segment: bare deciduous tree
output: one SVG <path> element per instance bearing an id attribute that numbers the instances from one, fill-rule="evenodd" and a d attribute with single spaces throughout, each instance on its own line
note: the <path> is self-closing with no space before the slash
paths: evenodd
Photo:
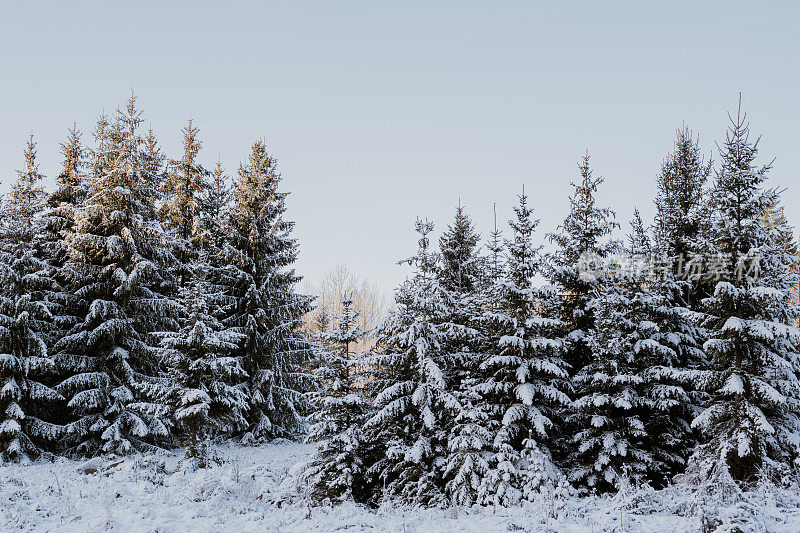
<path id="1" fill-rule="evenodd" d="M 389 305 L 387 296 L 378 285 L 360 277 L 344 264 L 339 264 L 328 270 L 317 283 L 310 283 L 305 286 L 303 292 L 316 296 L 315 309 L 305 316 L 306 328 L 309 333 L 316 334 L 335 328 L 337 324 L 337 317 L 341 316 L 343 295 L 352 300 L 354 311 L 358 314 L 357 325 L 367 334 L 355 347 L 355 353 L 368 349 L 374 342 L 369 333 L 386 312 Z"/>

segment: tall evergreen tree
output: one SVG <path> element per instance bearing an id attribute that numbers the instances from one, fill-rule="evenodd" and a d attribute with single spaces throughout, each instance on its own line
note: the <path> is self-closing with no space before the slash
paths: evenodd
<path id="1" fill-rule="evenodd" d="M 313 399 L 316 409 L 310 417 L 312 423 L 306 441 L 318 444 L 317 450 L 312 460 L 305 465 L 301 476 L 308 485 L 312 497 L 316 502 L 355 500 L 364 503 L 368 498 L 363 460 L 364 439 L 361 428 L 367 412 L 367 405 L 363 397 L 361 384 L 357 382 L 359 358 L 351 350 L 365 334 L 356 323 L 357 314 L 354 310 L 352 299 L 343 294 L 342 299 L 343 314 L 336 318 L 336 326 L 334 330 L 323 333 L 325 344 L 330 347 L 322 351 L 322 363 L 317 370 L 317 377 L 322 386 L 320 391 L 313 393 Z"/>
<path id="2" fill-rule="evenodd" d="M 247 427 L 246 417 L 249 398 L 243 385 L 247 376 L 238 359 L 232 355 L 242 340 L 240 333 L 232 329 L 225 329 L 209 311 L 208 300 L 214 290 L 203 278 L 203 274 L 197 271 L 204 266 L 202 262 L 191 270 L 192 278 L 191 284 L 181 290 L 181 329 L 176 332 L 163 332 L 160 344 L 166 348 L 165 359 L 167 363 L 170 383 L 167 401 L 183 441 L 187 443 L 187 457 L 195 458 L 203 465 L 205 461 L 202 440 L 211 437 L 236 433 Z"/>
<path id="3" fill-rule="evenodd" d="M 98 146 L 93 159 L 87 198 L 77 212 L 74 233 L 68 234 L 69 260 L 66 267 L 77 274 L 71 289 L 87 303 L 85 317 L 55 345 L 57 362 L 70 375 L 57 385 L 57 390 L 68 398 L 71 415 L 63 445 L 72 453 L 91 454 L 99 451 L 123 453 L 166 442 L 168 431 L 167 409 L 161 401 L 167 384 L 159 375 L 162 369 L 161 352 L 149 336 L 150 332 L 176 330 L 176 306 L 168 296 L 174 285 L 167 267 L 175 263 L 171 253 L 161 246 L 162 232 L 155 215 L 153 188 L 155 166 L 146 157 L 143 138 L 140 133 L 141 114 L 132 95 L 110 125 L 102 116 L 98 125 Z"/>
<path id="4" fill-rule="evenodd" d="M 545 304 L 553 298 L 552 288 L 534 287 L 533 277 L 540 272 L 540 247 L 533 243 L 533 236 L 539 221 L 533 218 L 524 189 L 514 210 L 516 218 L 510 222 L 513 238 L 505 243 L 506 256 L 504 276 L 490 290 L 490 303 L 481 321 L 491 340 L 491 347 L 484 353 L 480 368 L 480 381 L 474 388 L 488 408 L 487 430 L 491 436 L 491 472 L 481 488 L 481 502 L 493 504 L 513 504 L 523 499 L 532 499 L 542 485 L 558 476 L 549 451 L 552 419 L 569 401 L 566 391 L 567 365 L 563 359 L 562 322 L 542 316 Z"/>
<path id="5" fill-rule="evenodd" d="M 207 185 L 199 199 L 199 212 L 203 246 L 211 250 L 211 256 L 214 257 L 224 247 L 225 235 L 225 218 L 231 199 L 231 192 L 225 172 L 220 161 L 217 161 L 214 168 L 211 172 Z"/>
<path id="6" fill-rule="evenodd" d="M 666 156 L 657 179 L 656 214 L 654 230 L 654 248 L 671 269 L 674 278 L 681 282 L 682 290 L 678 304 L 700 310 L 702 297 L 707 296 L 712 287 L 698 274 L 690 272 L 689 262 L 698 260 L 709 253 L 710 217 L 706 185 L 712 170 L 712 161 L 705 162 L 699 147 L 699 141 L 686 125 L 678 129 L 673 152 Z"/>
<path id="7" fill-rule="evenodd" d="M 737 115 L 733 117 L 724 143 L 720 148 L 721 163 L 713 189 L 713 243 L 721 257 L 730 259 L 730 267 L 716 284 L 712 295 L 704 301 L 709 339 L 703 348 L 713 360 L 713 367 L 704 374 L 701 384 L 711 395 L 710 405 L 692 422 L 702 433 L 705 441 L 695 454 L 693 464 L 704 474 L 727 471 L 736 480 L 750 480 L 761 471 L 788 464 L 797 455 L 800 442 L 800 410 L 798 374 L 800 367 L 797 350 L 800 333 L 792 324 L 797 312 L 789 302 L 790 291 L 797 279 L 790 269 L 792 259 L 783 247 L 781 238 L 786 228 L 764 224 L 764 212 L 777 204 L 778 193 L 765 187 L 770 165 L 756 166 L 758 142 L 749 140 L 749 126 L 740 106 Z"/>
<path id="8" fill-rule="evenodd" d="M 679 383 L 683 370 L 680 366 L 682 353 L 691 349 L 698 351 L 690 325 L 677 309 L 669 305 L 669 279 L 665 284 L 649 275 L 649 271 L 635 257 L 630 264 L 616 264 L 601 277 L 596 296 L 589 303 L 596 322 L 588 337 L 593 358 L 574 378 L 577 394 L 566 423 L 573 430 L 570 477 L 578 485 L 600 491 L 617 489 L 629 479 L 639 483 L 647 481 L 662 487 L 675 473 L 681 472 L 692 442 L 687 409 L 689 397 Z M 648 240 L 640 220 L 633 217 L 630 252 L 646 249 Z"/>
<path id="9" fill-rule="evenodd" d="M 248 417 L 248 438 L 259 439 L 296 434 L 302 429 L 303 415 L 308 408 L 305 393 L 311 385 L 311 378 L 305 368 L 312 355 L 312 345 L 299 331 L 302 318 L 311 308 L 311 298 L 292 291 L 299 278 L 291 267 L 297 256 L 297 243 L 290 235 L 294 223 L 284 219 L 286 193 L 279 192 L 280 175 L 276 168 L 276 161 L 268 154 L 265 143 L 257 140 L 246 163 L 240 166 L 233 194 L 233 202 L 227 214 L 228 242 L 224 251 L 229 268 L 223 290 L 228 303 L 223 320 L 223 326 L 239 328 L 244 338 L 236 353 L 248 375 L 247 388 L 251 401 Z"/>
<path id="10" fill-rule="evenodd" d="M 438 273 L 439 283 L 447 294 L 445 300 L 450 306 L 449 313 L 442 308 L 442 321 L 444 364 L 443 369 L 447 383 L 455 400 L 462 406 L 449 426 L 448 450 L 444 473 L 445 492 L 452 504 L 471 505 L 477 501 L 480 489 L 487 474 L 491 439 L 485 423 L 487 418 L 485 407 L 474 388 L 480 380 L 478 375 L 481 355 L 490 342 L 481 329 L 480 319 L 486 302 L 485 291 L 487 279 L 485 258 L 479 255 L 477 247 L 479 238 L 470 219 L 459 203 L 454 219 L 439 240 L 442 261 Z"/>
<path id="11" fill-rule="evenodd" d="M 594 262 L 603 262 L 619 247 L 616 242 L 603 240 L 619 225 L 613 221 L 614 213 L 611 209 L 597 207 L 595 197 L 598 186 L 603 182 L 603 178 L 593 176 L 589 164 L 589 155 L 586 154 L 579 165 L 580 181 L 572 184 L 574 192 L 570 199 L 570 212 L 559 228 L 559 232 L 547 236 L 558 248 L 548 257 L 545 270 L 547 277 L 560 293 L 560 307 L 555 311 L 556 317 L 565 323 L 567 329 L 565 358 L 573 376 L 593 357 L 586 341 L 586 334 L 593 328 L 593 316 L 588 304 L 593 297 L 597 280 L 590 274 Z"/>
<path id="12" fill-rule="evenodd" d="M 445 290 L 467 293 L 473 290 L 477 285 L 482 274 L 480 261 L 476 253 L 476 247 L 480 237 L 475 231 L 472 222 L 459 202 L 453 222 L 442 235 L 439 240 L 442 265 L 438 274 L 439 282 Z"/>
<path id="13" fill-rule="evenodd" d="M 53 330 L 48 341 L 49 346 L 68 333 L 81 319 L 83 303 L 80 297 L 70 290 L 71 285 L 78 275 L 68 267 L 69 253 L 67 242 L 70 234 L 74 233 L 78 209 L 82 206 L 87 194 L 86 171 L 86 150 L 81 142 L 81 134 L 74 125 L 69 131 L 66 142 L 61 144 L 61 151 L 63 158 L 62 168 L 56 178 L 56 188 L 46 201 L 49 209 L 45 214 L 44 222 L 43 248 L 46 255 L 51 277 L 57 286 L 51 295 L 51 310 L 53 314 Z"/>
<path id="14" fill-rule="evenodd" d="M 4 460 L 19 460 L 36 457 L 41 454 L 43 445 L 52 448 L 52 441 L 59 436 L 60 428 L 49 421 L 58 401 L 64 399 L 49 386 L 55 375 L 55 366 L 47 352 L 46 337 L 51 317 L 49 297 L 53 290 L 41 244 L 42 222 L 41 216 L 45 206 L 46 195 L 40 183 L 43 178 L 36 161 L 36 145 L 31 135 L 24 152 L 26 164 L 23 170 L 18 171 L 18 177 L 4 206 L 8 216 L 0 238 L 0 411 L 0 454 Z"/>
<path id="15" fill-rule="evenodd" d="M 196 258 L 196 252 L 199 248 L 197 241 L 202 238 L 201 215 L 201 205 L 202 197 L 209 185 L 207 181 L 209 173 L 196 161 L 202 144 L 199 138 L 199 130 L 190 119 L 187 125 L 183 129 L 183 158 L 169 161 L 167 176 L 161 187 L 166 199 L 159 209 L 164 228 L 172 234 L 175 248 L 174 253 L 183 266 Z M 185 270 L 181 276 L 183 283 L 188 282 L 189 277 Z"/>
<path id="16" fill-rule="evenodd" d="M 635 207 L 633 217 L 630 223 L 631 227 L 631 231 L 628 236 L 628 243 L 627 252 L 631 257 L 648 259 L 652 252 L 651 242 L 643 222 L 638 208 Z"/>
<path id="17" fill-rule="evenodd" d="M 489 284 L 497 283 L 501 278 L 504 271 L 503 255 L 504 247 L 502 235 L 502 230 L 498 229 L 497 222 L 496 203 L 493 207 L 494 220 L 493 218 L 493 229 L 489 236 L 489 240 L 486 246 L 489 255 L 487 259 L 487 274 Z"/>
<path id="18" fill-rule="evenodd" d="M 85 158 L 86 154 L 81 141 L 81 133 L 74 124 L 68 133 L 67 141 L 60 145 L 63 158 L 62 169 L 56 177 L 56 189 L 49 197 L 47 201 L 50 211 L 48 215 L 48 230 L 52 232 L 56 240 L 63 239 L 66 234 L 72 231 L 75 221 L 75 209 L 81 205 L 87 194 L 85 170 L 86 162 Z M 59 264 L 65 260 L 63 250 L 53 250 L 53 255 L 60 259 Z"/>
<path id="19" fill-rule="evenodd" d="M 415 227 L 420 235 L 418 253 L 407 261 L 416 268 L 414 274 L 399 287 L 396 294 L 397 307 L 391 311 L 385 323 L 379 327 L 377 352 L 370 364 L 376 368 L 377 378 L 374 385 L 379 391 L 374 401 L 375 414 L 365 423 L 365 436 L 372 450 L 368 473 L 374 487 L 384 486 L 384 497 L 416 505 L 444 505 L 446 501 L 441 481 L 443 467 L 446 461 L 449 423 L 461 407 L 448 386 L 445 376 L 448 344 L 446 333 L 453 306 L 449 293 L 440 284 L 436 275 L 440 262 L 439 255 L 431 250 L 428 236 L 433 229 L 433 223 L 418 220 Z"/>

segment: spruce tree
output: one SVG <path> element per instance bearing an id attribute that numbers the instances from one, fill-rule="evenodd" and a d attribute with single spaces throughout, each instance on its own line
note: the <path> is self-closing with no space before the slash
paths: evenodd
<path id="1" fill-rule="evenodd" d="M 351 350 L 365 334 L 356 323 L 357 315 L 350 297 L 343 295 L 342 300 L 343 315 L 336 317 L 336 328 L 322 334 L 327 349 L 321 350 L 321 363 L 316 372 L 318 380 L 323 387 L 312 395 L 315 410 L 309 418 L 312 423 L 306 441 L 317 444 L 317 450 L 312 460 L 305 465 L 301 476 L 309 488 L 310 496 L 317 502 L 354 500 L 364 503 L 368 498 L 363 460 L 364 439 L 361 428 L 367 412 L 367 406 L 362 393 L 362 384 L 358 383 L 359 359 Z"/>
<path id="2" fill-rule="evenodd" d="M 26 164 L 24 169 L 17 172 L 18 177 L 4 206 L 7 217 L 0 236 L 0 414 L 0 454 L 4 460 L 22 460 L 38 457 L 46 448 L 52 448 L 62 429 L 51 420 L 62 397 L 49 386 L 56 375 L 53 360 L 48 355 L 46 339 L 52 317 L 49 301 L 54 289 L 42 244 L 43 225 L 41 216 L 45 206 L 46 195 L 40 183 L 43 178 L 36 161 L 36 145 L 31 135 L 24 152 Z"/>
<path id="3" fill-rule="evenodd" d="M 86 150 L 81 142 L 81 134 L 74 125 L 69 131 L 66 142 L 61 144 L 61 151 L 63 158 L 62 169 L 56 177 L 56 188 L 46 201 L 49 208 L 45 213 L 44 220 L 43 246 L 51 276 L 57 287 L 51 294 L 51 309 L 53 316 L 53 331 L 48 340 L 50 348 L 58 340 L 69 332 L 81 319 L 83 304 L 82 299 L 69 288 L 78 275 L 68 267 L 69 253 L 67 242 L 70 234 L 74 233 L 78 209 L 82 206 L 87 194 L 86 171 Z"/>
<path id="4" fill-rule="evenodd" d="M 712 161 L 705 162 L 699 147 L 699 141 L 686 125 L 678 129 L 673 151 L 663 161 L 657 180 L 656 213 L 654 229 L 654 250 L 670 269 L 674 279 L 680 282 L 681 289 L 679 305 L 696 310 L 700 309 L 702 300 L 712 288 L 700 274 L 691 272 L 690 260 L 702 263 L 702 258 L 709 253 L 710 217 L 706 183 L 712 171 Z"/>
<path id="5" fill-rule="evenodd" d="M 396 294 L 397 306 L 378 330 L 377 354 L 370 361 L 376 372 L 375 386 L 379 391 L 374 400 L 375 413 L 365 424 L 365 436 L 371 451 L 368 472 L 372 487 L 384 487 L 383 497 L 414 505 L 437 506 L 447 503 L 442 486 L 442 470 L 446 460 L 450 421 L 459 411 L 461 407 L 448 386 L 445 376 L 447 360 L 447 329 L 453 305 L 449 294 L 435 276 L 441 261 L 439 255 L 431 250 L 428 236 L 433 229 L 433 223 L 417 220 L 416 229 L 420 236 L 418 253 L 408 261 L 415 269 L 414 274 L 399 287 Z"/>
<path id="6" fill-rule="evenodd" d="M 709 339 L 703 347 L 714 363 L 698 383 L 712 395 L 709 405 L 692 423 L 702 432 L 704 442 L 693 457 L 695 472 L 703 476 L 727 473 L 738 481 L 750 480 L 760 473 L 785 467 L 797 456 L 800 439 L 800 411 L 798 373 L 800 366 L 797 349 L 800 333 L 792 324 L 797 310 L 789 303 L 791 288 L 796 285 L 796 275 L 791 272 L 792 255 L 786 253 L 782 240 L 786 228 L 764 224 L 764 213 L 778 204 L 778 192 L 765 186 L 770 165 L 757 166 L 758 141 L 749 140 L 749 126 L 740 106 L 737 115 L 733 117 L 725 141 L 719 150 L 721 162 L 712 193 L 713 217 L 713 244 L 721 258 L 731 261 L 722 272 L 711 296 L 704 301 Z"/>
<path id="7" fill-rule="evenodd" d="M 498 282 L 502 276 L 504 269 L 503 257 L 504 245 L 502 235 L 502 230 L 498 229 L 497 222 L 496 203 L 493 207 L 494 220 L 493 218 L 493 229 L 489 236 L 489 240 L 485 247 L 489 253 L 486 264 L 487 266 L 487 280 L 489 284 L 494 284 Z"/>
<path id="8" fill-rule="evenodd" d="M 482 274 L 482 265 L 476 253 L 476 247 L 481 237 L 475 231 L 471 221 L 460 203 L 457 207 L 453 222 L 442 235 L 439 240 L 439 244 L 441 256 L 441 267 L 438 273 L 439 282 L 445 290 L 461 293 L 469 293 L 476 287 Z"/>
<path id="9" fill-rule="evenodd" d="M 250 398 L 247 438 L 256 440 L 297 434 L 302 428 L 303 416 L 308 407 L 305 395 L 313 382 L 306 368 L 312 356 L 312 345 L 299 331 L 303 315 L 311 309 L 311 298 L 292 291 L 300 278 L 291 267 L 297 256 L 297 243 L 290 235 L 294 223 L 284 219 L 286 193 L 278 191 L 280 180 L 275 159 L 268 154 L 264 142 L 256 141 L 247 162 L 239 167 L 238 177 L 233 190 L 233 202 L 227 213 L 227 243 L 223 252 L 228 267 L 222 289 L 227 302 L 222 321 L 224 327 L 235 327 L 244 335 L 236 353 L 249 377 L 245 387 Z"/>
<path id="10" fill-rule="evenodd" d="M 71 414 L 63 444 L 69 453 L 90 454 L 98 452 L 125 453 L 168 443 L 169 422 L 163 396 L 168 384 L 160 375 L 162 370 L 162 353 L 149 334 L 153 332 L 175 330 L 177 309 L 169 295 L 174 286 L 168 267 L 175 264 L 171 253 L 161 245 L 163 235 L 155 214 L 153 181 L 157 169 L 146 155 L 140 129 L 142 119 L 132 94 L 111 125 L 102 116 L 98 125 L 98 146 L 93 159 L 86 200 L 76 213 L 75 231 L 67 236 L 69 258 L 66 267 L 76 274 L 70 289 L 86 302 L 85 314 L 74 328 L 55 345 L 57 362 L 68 375 L 56 388 L 67 398 Z"/>
<path id="11" fill-rule="evenodd" d="M 594 177 L 589 165 L 589 155 L 586 154 L 579 165 L 580 181 L 572 184 L 574 192 L 570 198 L 570 212 L 559 228 L 559 232 L 547 236 L 558 247 L 548 258 L 545 265 L 545 274 L 560 294 L 560 304 L 554 316 L 564 322 L 567 329 L 565 359 L 573 376 L 592 358 L 585 336 L 593 327 L 592 312 L 588 305 L 594 295 L 596 281 L 591 271 L 595 263 L 604 263 L 619 246 L 616 242 L 603 240 L 619 225 L 613 221 L 614 213 L 611 209 L 597 207 L 595 197 L 598 186 L 603 182 L 603 178 Z"/>
<path id="12" fill-rule="evenodd" d="M 224 247 L 225 237 L 226 214 L 231 200 L 231 192 L 225 172 L 220 161 L 217 161 L 199 198 L 199 215 L 202 239 L 202 245 L 210 250 L 212 262 L 216 258 Z"/>
<path id="13" fill-rule="evenodd" d="M 474 387 L 488 411 L 487 428 L 491 436 L 491 471 L 480 490 L 482 503 L 509 505 L 524 499 L 533 499 L 538 489 L 558 476 L 549 451 L 553 418 L 570 401 L 565 392 L 567 383 L 567 365 L 563 359 L 562 322 L 542 316 L 547 301 L 553 298 L 551 287 L 534 287 L 533 277 L 540 271 L 540 247 L 532 241 L 539 220 L 534 219 L 524 189 L 514 210 L 516 218 L 510 222 L 513 239 L 505 242 L 505 275 L 490 288 L 490 302 L 481 321 L 491 340 L 491 347 L 484 353 L 480 368 L 480 382 Z"/>
<path id="14" fill-rule="evenodd" d="M 195 458 L 201 466 L 206 465 L 203 440 L 220 435 L 229 435 L 247 428 L 246 417 L 249 399 L 242 384 L 247 376 L 238 359 L 232 355 L 242 340 L 240 332 L 230 329 L 225 329 L 209 311 L 208 299 L 213 293 L 213 287 L 206 282 L 200 269 L 205 265 L 201 262 L 190 270 L 192 277 L 191 284 L 181 290 L 181 328 L 176 332 L 166 332 L 161 335 L 161 344 L 166 350 L 165 357 L 170 385 L 166 398 L 182 442 L 187 443 L 187 457 Z"/>
<path id="15" fill-rule="evenodd" d="M 194 259 L 199 248 L 198 241 L 202 238 L 201 215 L 201 205 L 202 197 L 208 187 L 207 178 L 209 173 L 196 161 L 203 142 L 199 139 L 199 130 L 190 119 L 187 125 L 183 129 L 183 158 L 176 160 L 169 160 L 167 178 L 160 187 L 166 198 L 159 211 L 164 229 L 170 233 L 174 247 L 173 253 L 182 265 L 186 265 Z M 184 267 L 181 277 L 182 284 L 189 282 L 189 276 Z"/>
<path id="16" fill-rule="evenodd" d="M 478 374 L 482 351 L 486 350 L 490 341 L 483 333 L 480 321 L 486 300 L 485 293 L 487 279 L 485 272 L 486 262 L 478 253 L 479 236 L 463 207 L 459 203 L 453 221 L 439 239 L 442 262 L 437 272 L 439 283 L 448 296 L 445 300 L 450 306 L 449 312 L 442 308 L 444 371 L 447 383 L 455 399 L 461 406 L 449 428 L 448 453 L 443 474 L 446 494 L 452 504 L 468 506 L 476 502 L 485 477 L 488 473 L 491 439 L 486 423 L 487 415 L 485 406 L 475 388 L 480 380 Z"/>
<path id="17" fill-rule="evenodd" d="M 638 484 L 647 481 L 661 487 L 675 474 L 682 470 L 686 456 L 687 444 L 691 446 L 691 435 L 685 407 L 689 402 L 688 396 L 679 383 L 681 353 L 689 348 L 698 349 L 680 315 L 669 303 L 657 281 L 649 277 L 647 270 L 619 264 L 601 278 L 597 296 L 589 303 L 596 323 L 588 337 L 594 358 L 574 378 L 577 394 L 566 425 L 573 429 L 570 478 L 581 487 L 602 491 L 618 489 L 630 480 Z M 631 240 L 639 246 L 644 245 L 638 222 L 634 222 L 634 231 Z"/>
<path id="18" fill-rule="evenodd" d="M 50 208 L 47 218 L 48 231 L 52 232 L 54 239 L 57 243 L 64 238 L 73 229 L 75 221 L 75 211 L 83 202 L 87 193 L 85 170 L 86 162 L 85 158 L 86 152 L 81 140 L 81 133 L 74 124 L 68 133 L 67 141 L 60 145 L 63 158 L 62 169 L 56 177 L 56 189 L 48 198 L 47 203 Z M 65 250 L 62 245 L 60 249 L 52 250 L 53 260 L 62 265 L 65 260 Z"/>

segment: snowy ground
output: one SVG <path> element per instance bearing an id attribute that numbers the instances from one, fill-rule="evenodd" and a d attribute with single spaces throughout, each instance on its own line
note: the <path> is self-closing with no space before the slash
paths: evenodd
<path id="1" fill-rule="evenodd" d="M 693 495 L 679 490 L 634 492 L 605 498 L 572 498 L 565 501 L 549 501 L 514 509 L 462 508 L 444 510 L 420 510 L 385 507 L 375 511 L 350 504 L 334 508 L 310 508 L 302 503 L 276 503 L 287 484 L 280 486 L 294 464 L 304 460 L 311 447 L 285 442 L 258 447 L 223 446 L 213 449 L 220 462 L 207 469 L 196 469 L 178 453 L 161 456 L 135 456 L 117 459 L 101 458 L 80 462 L 60 459 L 53 463 L 39 462 L 29 466 L 7 465 L 0 467 L 0 530 L 73 531 L 237 531 L 376 531 L 413 532 L 450 531 L 489 533 L 495 531 L 664 531 L 698 531 L 700 520 L 692 508 Z M 740 521 L 746 530 L 800 532 L 800 495 L 785 491 L 750 493 L 745 502 L 717 511 L 733 522 Z"/>

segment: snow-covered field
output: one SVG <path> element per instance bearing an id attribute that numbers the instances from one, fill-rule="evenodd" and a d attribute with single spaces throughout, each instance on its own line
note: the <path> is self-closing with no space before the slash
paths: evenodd
<path id="1" fill-rule="evenodd" d="M 80 462 L 63 459 L 24 466 L 7 464 L 0 467 L 0 531 L 26 530 L 47 531 L 236 531 L 383 531 L 406 532 L 457 531 L 487 533 L 495 531 L 665 531 L 698 531 L 701 525 L 695 496 L 677 487 L 664 491 L 631 491 L 611 497 L 548 499 L 519 508 L 456 508 L 445 510 L 426 510 L 385 507 L 376 510 L 350 504 L 337 507 L 309 507 L 301 501 L 287 501 L 287 477 L 292 466 L 304 460 L 313 448 L 288 442 L 280 442 L 258 447 L 222 445 L 212 450 L 218 461 L 208 469 L 197 469 L 179 453 L 156 456 L 141 455 L 115 459 L 101 458 Z M 717 510 L 717 515 L 743 526 L 743 531 L 800 532 L 800 495 L 785 491 L 762 491 L 746 495 L 744 502 Z"/>

